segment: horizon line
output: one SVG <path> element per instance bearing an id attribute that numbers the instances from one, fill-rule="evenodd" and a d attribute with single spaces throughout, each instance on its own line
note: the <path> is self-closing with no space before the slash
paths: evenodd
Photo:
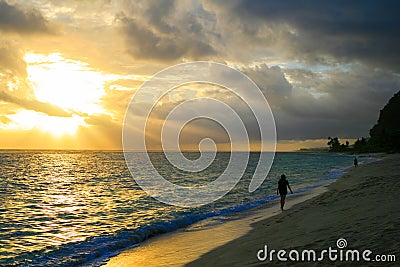
<path id="1" fill-rule="evenodd" d="M 0 151 L 93 151 L 116 152 L 126 152 L 130 153 L 134 152 L 141 153 L 149 152 L 151 153 L 155 153 L 166 152 L 163 150 L 152 150 L 150 149 L 146 151 L 142 150 L 128 150 L 124 151 L 123 149 L 85 149 L 51 148 L 0 148 Z M 280 150 L 272 151 L 250 150 L 240 150 L 230 151 L 232 150 L 203 151 L 204 152 L 260 152 L 270 152 L 268 153 L 275 152 L 300 152 L 315 151 L 315 150 L 319 151 L 323 151 L 322 148 L 317 147 L 319 148 L 302 148 L 295 150 Z M 167 151 L 170 152 L 200 152 L 202 151 L 194 150 L 175 150 L 171 151 Z"/>

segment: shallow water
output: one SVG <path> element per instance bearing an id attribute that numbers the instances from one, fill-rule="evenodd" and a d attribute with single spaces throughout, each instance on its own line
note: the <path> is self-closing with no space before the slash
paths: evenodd
<path id="1" fill-rule="evenodd" d="M 149 237 L 184 227 L 205 218 L 230 214 L 261 205 L 276 198 L 275 192 L 277 180 L 281 173 L 285 173 L 293 189 L 298 193 L 333 180 L 343 173 L 344 169 L 352 164 L 352 156 L 323 153 L 277 153 L 271 171 L 260 188 L 252 193 L 248 193 L 248 186 L 260 153 L 252 153 L 244 176 L 231 192 L 216 202 L 197 208 L 182 208 L 163 204 L 150 197 L 136 185 L 126 166 L 123 153 L 118 152 L 58 151 L 2 151 L 0 155 L 1 168 L 0 173 L 0 265 L 55 266 L 85 265 L 89 264 L 98 265 L 110 256 L 122 249 L 137 244 Z M 183 172 L 169 165 L 161 153 L 151 153 L 150 157 L 160 173 L 167 176 L 171 182 L 187 186 L 206 183 L 215 179 L 222 173 L 230 157 L 230 153 L 218 153 L 214 163 L 207 169 L 199 173 Z M 187 153 L 188 158 L 198 158 L 198 153 Z M 360 164 L 372 159 L 362 158 Z M 137 172 L 140 173 L 141 166 L 137 165 Z M 141 152 L 134 155 L 142 158 Z"/>

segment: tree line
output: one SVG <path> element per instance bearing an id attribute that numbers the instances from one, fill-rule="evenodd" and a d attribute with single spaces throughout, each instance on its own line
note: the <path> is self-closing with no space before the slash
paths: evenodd
<path id="1" fill-rule="evenodd" d="M 347 140 L 343 145 L 337 137 L 328 137 L 329 152 L 346 152 L 361 153 L 382 152 L 393 153 L 400 152 L 400 91 L 394 95 L 380 112 L 379 118 L 376 124 L 371 129 L 369 132 L 370 136 L 369 138 L 362 137 L 356 140 L 354 144 L 351 146 Z"/>

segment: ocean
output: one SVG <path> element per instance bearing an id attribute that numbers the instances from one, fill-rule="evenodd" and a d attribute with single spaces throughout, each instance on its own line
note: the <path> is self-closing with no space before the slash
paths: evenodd
<path id="1" fill-rule="evenodd" d="M 179 229 L 208 218 L 227 218 L 246 210 L 258 207 L 278 198 L 276 194 L 276 185 L 281 173 L 285 173 L 295 194 L 308 191 L 314 188 L 332 182 L 345 172 L 345 168 L 352 167 L 353 157 L 349 155 L 329 153 L 277 153 L 270 172 L 261 187 L 252 193 L 248 193 L 248 187 L 260 153 L 251 153 L 248 165 L 242 178 L 233 190 L 217 201 L 204 206 L 193 208 L 184 208 L 164 204 L 147 195 L 135 182 L 126 166 L 123 152 L 81 151 L 1 151 L 0 156 L 0 266 L 101 266 L 112 256 L 127 248 L 136 246 L 141 242 L 153 236 Z M 215 160 L 208 168 L 198 173 L 183 172 L 167 163 L 163 153 L 150 153 L 150 157 L 159 172 L 174 183 L 187 186 L 207 183 L 215 179 L 225 170 L 231 153 L 217 153 Z M 360 164 L 375 160 L 371 158 L 364 157 L 358 159 Z M 186 158 L 198 158 L 199 153 L 185 153 Z M 143 157 L 143 153 L 135 153 L 135 157 Z"/>

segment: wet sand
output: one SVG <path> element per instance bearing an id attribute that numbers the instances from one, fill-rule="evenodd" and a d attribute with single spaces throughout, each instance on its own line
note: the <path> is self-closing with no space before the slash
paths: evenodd
<path id="1" fill-rule="evenodd" d="M 337 239 L 342 238 L 347 240 L 347 245 L 344 249 L 356 249 L 360 251 L 369 250 L 373 252 L 369 258 L 373 260 L 376 254 L 394 254 L 397 261 L 384 263 L 370 262 L 333 261 L 325 258 L 324 265 L 347 266 L 345 265 L 370 266 L 399 266 L 400 248 L 400 155 L 389 155 L 383 160 L 354 168 L 329 186 L 329 191 L 309 201 L 304 202 L 274 217 L 254 223 L 251 231 L 247 234 L 207 253 L 186 266 L 240 266 L 275 265 L 284 266 L 288 265 L 303 266 L 321 266 L 321 262 L 279 262 L 275 256 L 272 261 L 267 260 L 262 262 L 257 257 L 258 251 L 267 245 L 269 249 L 279 250 L 283 249 L 289 251 L 295 249 L 299 251 L 306 249 L 321 251 L 330 247 L 337 249 Z"/>
<path id="2" fill-rule="evenodd" d="M 272 261 L 260 261 L 256 254 L 267 245 L 269 250 L 273 249 L 298 250 L 310 249 L 321 251 L 330 247 L 337 249 L 336 242 L 340 237 L 347 240 L 347 249 L 370 250 L 375 254 L 393 254 L 399 258 L 399 249 L 400 231 L 398 225 L 400 218 L 400 155 L 390 155 L 380 161 L 354 168 L 328 187 L 315 190 L 306 194 L 295 197 L 288 195 L 285 211 L 281 212 L 277 201 L 267 207 L 241 214 L 235 219 L 220 223 L 214 218 L 181 230 L 150 239 L 136 248 L 126 250 L 109 261 L 105 266 L 259 266 L 271 265 L 320 266 L 322 262 L 279 262 L 275 255 Z M 341 266 L 346 265 L 373 266 L 371 262 L 330 261 L 325 257 L 325 264 Z M 394 262 L 383 264 L 379 262 L 378 266 L 394 266 Z"/>
<path id="3" fill-rule="evenodd" d="M 227 243 L 246 234 L 252 229 L 251 224 L 255 222 L 267 219 L 281 213 L 278 200 L 272 202 L 268 206 L 244 212 L 240 212 L 233 217 L 226 217 L 210 218 L 183 229 L 152 238 L 144 242 L 138 247 L 126 250 L 109 261 L 105 266 L 110 267 L 158 266 L 183 266 L 197 259 L 202 255 Z M 285 208 L 289 209 L 295 205 L 317 196 L 326 191 L 326 188 L 318 188 L 306 193 L 288 196 Z"/>

